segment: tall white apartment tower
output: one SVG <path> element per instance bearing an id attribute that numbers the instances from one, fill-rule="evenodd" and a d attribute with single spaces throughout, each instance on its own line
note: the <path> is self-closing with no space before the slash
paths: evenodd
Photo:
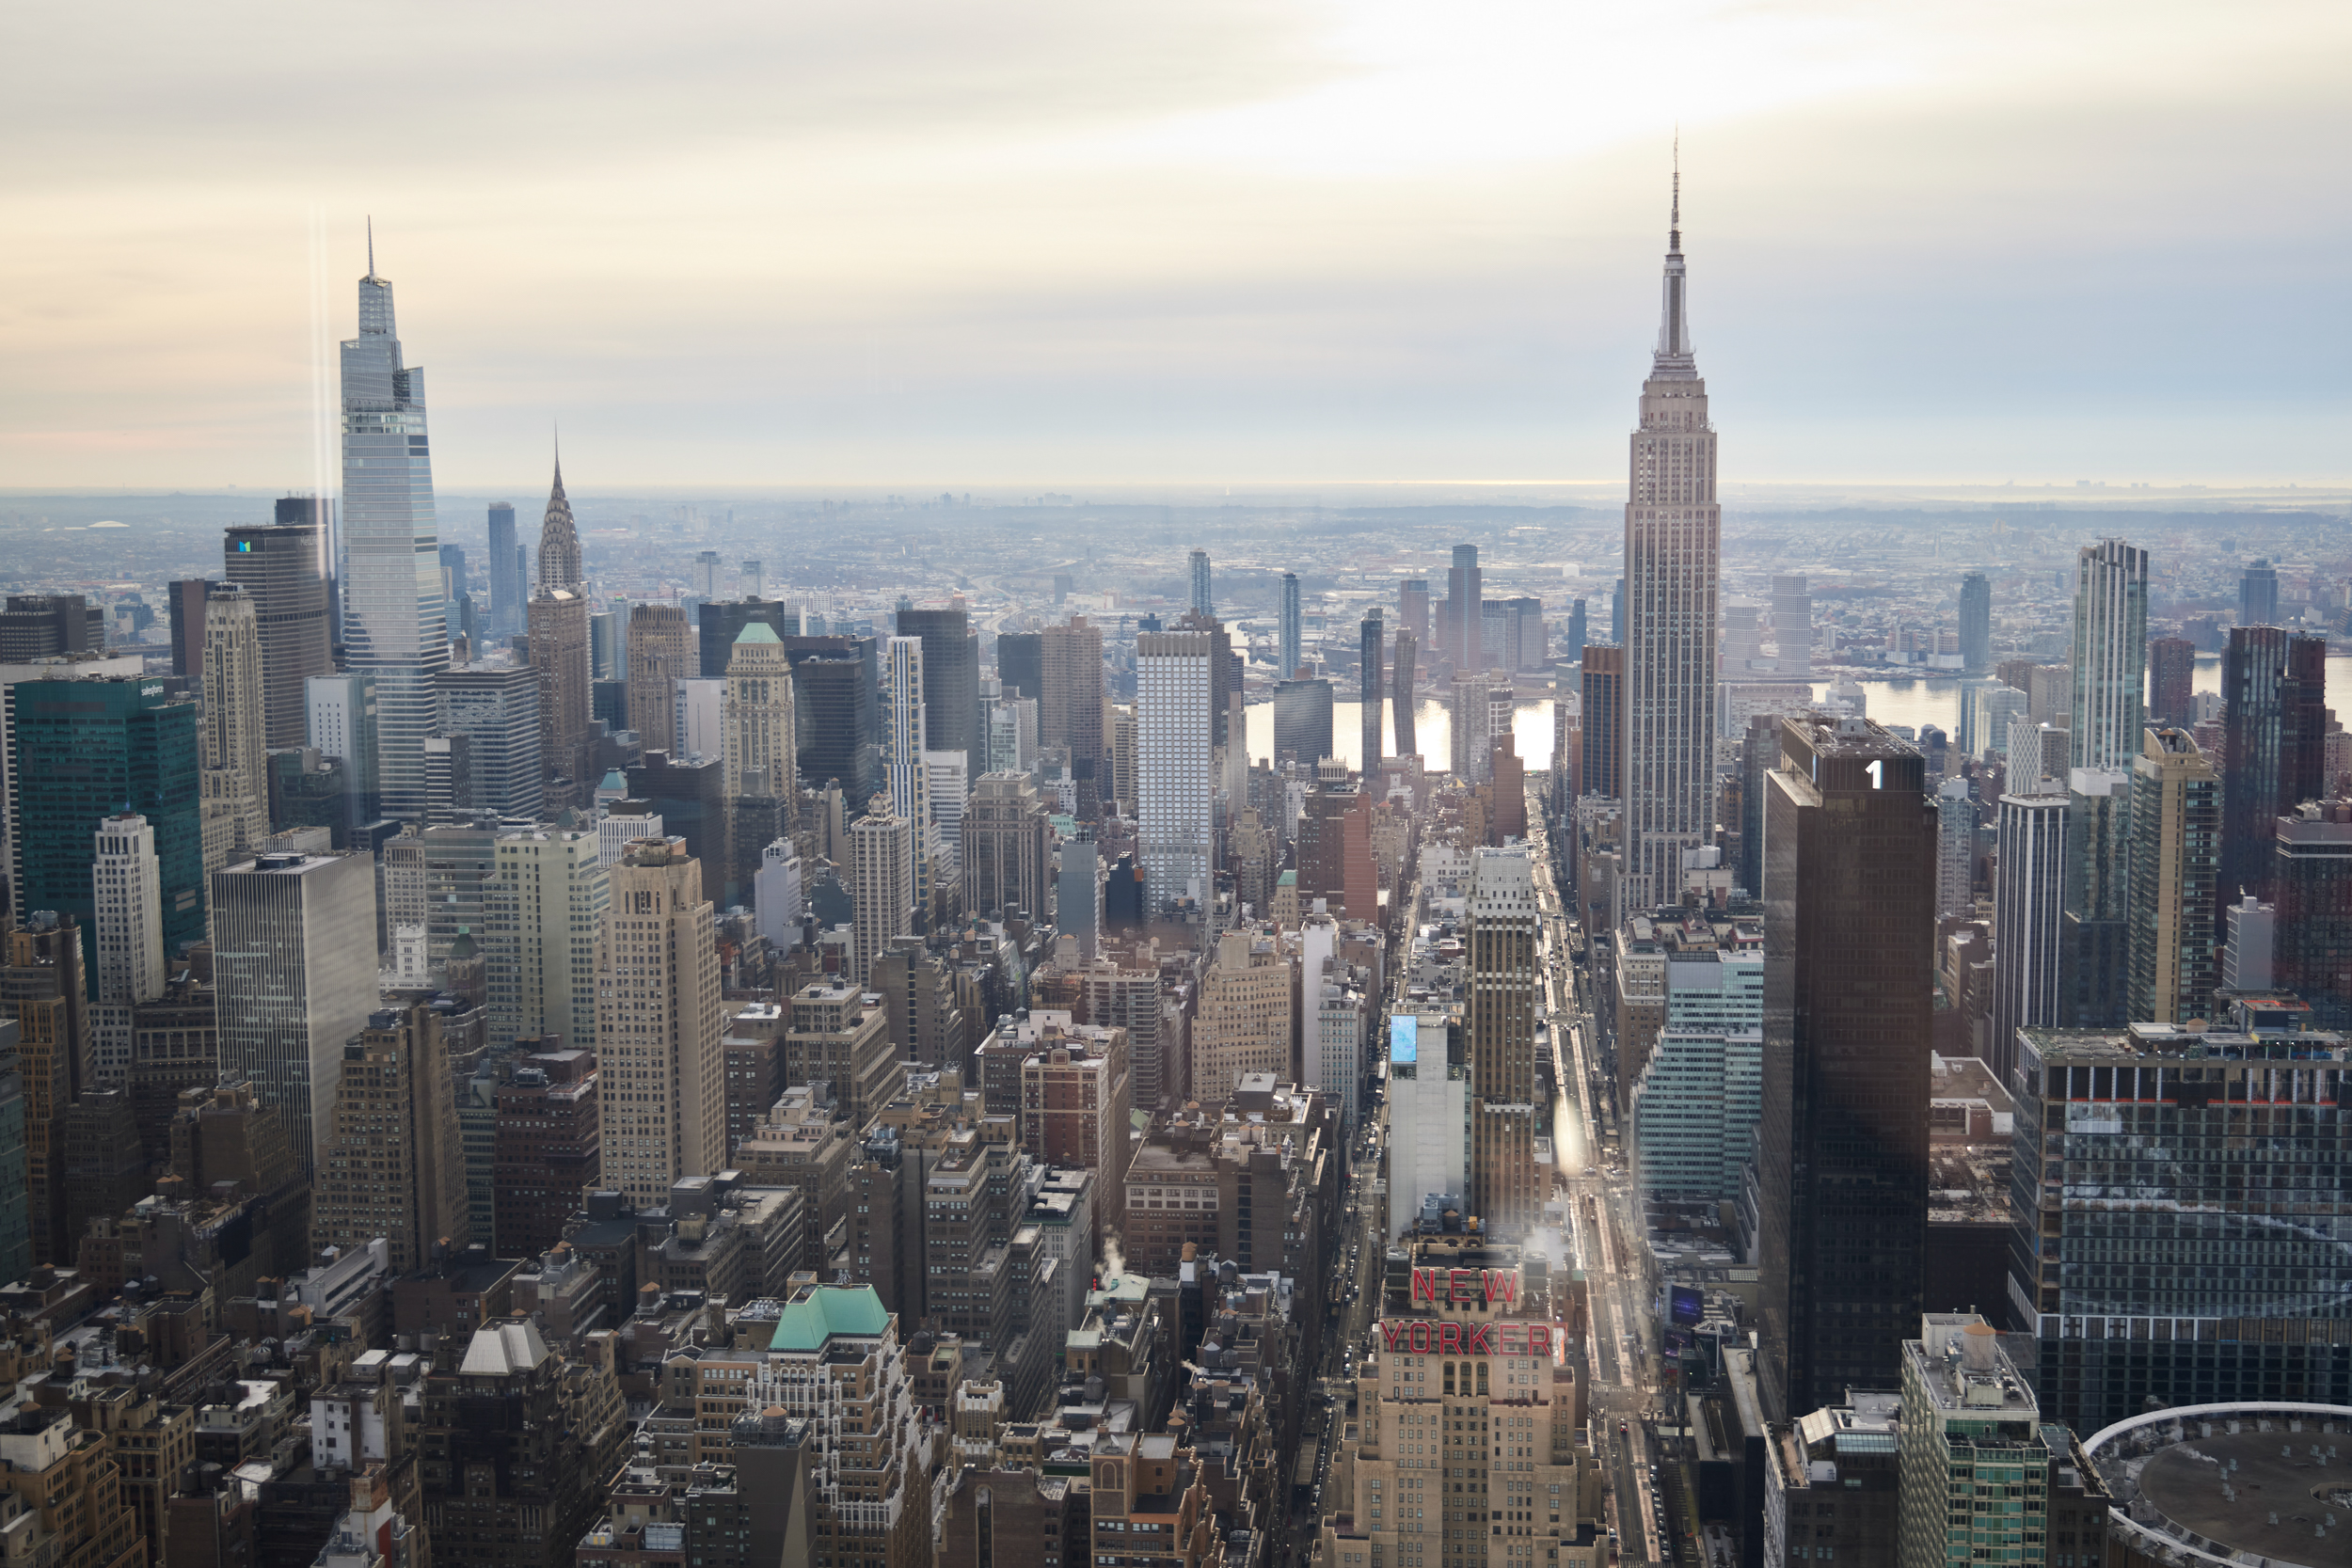
<path id="1" fill-rule="evenodd" d="M 328 1137 L 345 1045 L 360 1033 L 378 1005 L 374 964 L 376 892 L 373 863 L 366 854 L 267 854 L 210 874 L 209 883 L 220 1068 L 253 1084 L 262 1099 L 284 1116 L 290 1143 L 308 1174 L 315 1171 L 316 1150 Z"/>
<path id="2" fill-rule="evenodd" d="M 1216 777 L 1212 743 L 1212 636 L 1204 631 L 1141 632 L 1137 637 L 1136 764 L 1137 841 L 1149 916 L 1156 916 L 1171 900 L 1187 895 L 1205 900 L 1212 894 L 1214 811 Z"/>
<path id="3" fill-rule="evenodd" d="M 496 845 L 496 875 L 484 885 L 483 931 L 477 933 L 485 961 L 491 1045 L 501 1048 L 519 1037 L 560 1035 L 565 1048 L 597 1051 L 596 946 L 607 914 L 611 870 L 602 854 L 598 824 L 594 827 L 546 826 L 501 834 Z M 637 836 L 661 832 L 658 817 Z"/>
<path id="4" fill-rule="evenodd" d="M 133 1053 L 133 1008 L 162 996 L 166 976 L 159 868 L 152 828 L 144 816 L 128 814 L 104 817 L 97 830 L 93 869 L 96 1003 L 92 1010 L 96 1083 L 101 1086 L 122 1086 L 127 1077 Z"/>
<path id="5" fill-rule="evenodd" d="M 268 833 L 265 708 L 259 620 L 253 598 L 230 585 L 211 590 L 206 600 L 201 677 L 203 689 L 200 738 L 201 833 L 205 870 L 209 875 L 238 854 L 258 852 Z"/>
<path id="6" fill-rule="evenodd" d="M 930 892 L 930 867 L 934 856 L 929 775 L 925 763 L 927 714 L 922 640 L 917 636 L 892 636 L 884 644 L 881 694 L 883 724 L 883 760 L 893 813 L 910 823 L 915 853 L 915 892 L 917 906 L 928 906 Z"/>
<path id="7" fill-rule="evenodd" d="M 853 985 L 865 986 L 872 963 L 896 937 L 914 932 L 916 918 L 915 850 L 913 821 L 894 810 L 887 796 L 876 796 L 867 813 L 850 829 L 853 908 L 852 937 Z"/>
<path id="8" fill-rule="evenodd" d="M 1995 963 L 1993 1036 L 1988 1047 L 1989 1066 L 2004 1085 L 2017 1055 L 2016 1033 L 2020 1027 L 2052 1027 L 2061 1022 L 2061 942 L 2071 798 L 2049 780 L 2039 784 L 2020 784 L 2021 793 L 2000 796 L 1994 918 L 1998 941 Z"/>
<path id="9" fill-rule="evenodd" d="M 1630 453 L 1630 497 L 1626 513 L 1625 783 L 1628 909 L 1646 909 L 1678 896 L 1683 853 L 1711 841 L 1714 773 L 1714 686 L 1719 619 L 1720 507 L 1717 497 L 1717 441 L 1688 330 L 1685 265 L 1679 238 L 1677 171 L 1663 281 L 1662 322 L 1652 371 L 1644 385 Z"/>
<path id="10" fill-rule="evenodd" d="M 723 1021 L 712 906 L 704 895 L 701 867 L 679 838 L 636 841 L 610 871 L 609 902 L 596 960 L 602 1182 L 640 1207 L 665 1203 L 671 1184 L 682 1176 L 713 1174 L 725 1164 Z"/>
<path id="11" fill-rule="evenodd" d="M 1958 777 L 1947 780 L 1937 792 L 1937 911 L 1939 918 L 1966 915 L 1973 907 L 1973 872 L 1977 807 L 1970 796 L 1968 781 Z"/>
<path id="12" fill-rule="evenodd" d="M 2141 748 L 2149 576 L 2149 553 L 2117 539 L 2085 546 L 2079 551 L 2073 642 L 2071 758 L 2073 768 L 2128 774 Z"/>

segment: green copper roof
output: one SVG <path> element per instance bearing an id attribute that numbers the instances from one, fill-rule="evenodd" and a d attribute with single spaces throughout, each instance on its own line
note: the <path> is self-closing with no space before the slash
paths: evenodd
<path id="1" fill-rule="evenodd" d="M 780 639 L 772 628 L 764 622 L 753 621 L 745 626 L 735 641 L 737 644 L 748 643 L 764 644 L 780 644 Z"/>
<path id="2" fill-rule="evenodd" d="M 820 1349 L 832 1336 L 878 1336 L 886 1330 L 890 1318 L 872 1286 L 816 1287 L 806 1297 L 788 1303 L 771 1342 L 771 1351 L 811 1352 Z"/>

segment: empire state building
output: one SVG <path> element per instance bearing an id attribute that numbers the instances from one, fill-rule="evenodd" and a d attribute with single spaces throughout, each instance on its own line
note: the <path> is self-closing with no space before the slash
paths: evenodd
<path id="1" fill-rule="evenodd" d="M 1688 327 L 1685 262 L 1680 245 L 1677 172 L 1663 279 L 1662 321 L 1652 370 L 1643 388 L 1630 454 L 1630 497 L 1625 515 L 1624 551 L 1626 605 L 1625 694 L 1626 905 L 1630 912 L 1679 900 L 1684 852 L 1712 843 L 1720 537 L 1716 435 L 1709 423 L 1705 382 L 1697 374 Z"/>

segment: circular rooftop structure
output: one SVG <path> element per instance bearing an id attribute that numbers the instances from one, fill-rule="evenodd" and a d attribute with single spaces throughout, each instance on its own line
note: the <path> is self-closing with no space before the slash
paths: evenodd
<path id="1" fill-rule="evenodd" d="M 2127 1546 L 2130 1561 L 2190 1568 L 2238 1568 L 2259 1560 L 2273 1568 L 2337 1568 L 2352 1560 L 2352 1407 L 2287 1402 L 2249 1402 L 2176 1407 L 2118 1422 L 2094 1434 L 2084 1446 L 2114 1502 L 2109 1533 Z"/>

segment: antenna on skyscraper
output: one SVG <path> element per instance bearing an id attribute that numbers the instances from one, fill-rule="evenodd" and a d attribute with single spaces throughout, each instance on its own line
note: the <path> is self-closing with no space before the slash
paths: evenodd
<path id="1" fill-rule="evenodd" d="M 1678 124 L 1674 135 L 1673 154 L 1672 196 L 1670 223 L 1670 251 L 1679 252 L 1679 179 L 1678 157 Z"/>
<path id="2" fill-rule="evenodd" d="M 372 214 L 367 217 L 368 276 L 373 278 L 375 275 L 375 265 L 373 248 Z"/>

